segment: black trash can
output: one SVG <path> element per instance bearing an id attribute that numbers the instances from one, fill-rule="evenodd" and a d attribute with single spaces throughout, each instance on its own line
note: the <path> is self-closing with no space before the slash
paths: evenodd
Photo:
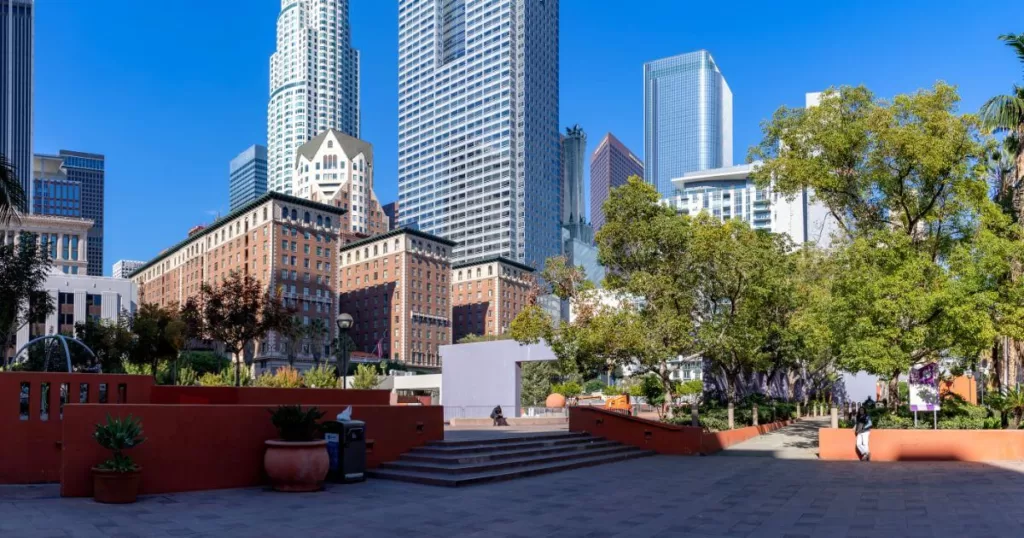
<path id="1" fill-rule="evenodd" d="M 344 420 L 340 421 L 327 421 L 323 423 L 324 436 L 327 443 L 327 448 L 330 458 L 330 470 L 327 478 L 333 482 L 344 483 L 359 482 L 365 480 L 366 452 L 365 422 L 356 420 Z"/>

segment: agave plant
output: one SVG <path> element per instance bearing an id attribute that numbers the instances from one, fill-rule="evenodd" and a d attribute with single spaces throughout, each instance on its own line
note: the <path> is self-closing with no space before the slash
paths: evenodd
<path id="1" fill-rule="evenodd" d="M 144 440 L 141 421 L 130 415 L 124 418 L 113 418 L 108 413 L 106 424 L 97 424 L 94 434 L 96 441 L 104 448 L 112 451 L 113 457 L 96 466 L 101 469 L 123 473 L 135 471 L 138 467 L 123 451 L 140 445 Z"/>
<path id="2" fill-rule="evenodd" d="M 306 442 L 314 440 L 316 434 L 320 427 L 318 421 L 325 415 L 316 407 L 311 407 L 305 410 L 299 405 L 282 405 L 274 409 L 267 409 L 272 417 L 272 423 L 277 428 L 280 439 L 290 442 Z"/>

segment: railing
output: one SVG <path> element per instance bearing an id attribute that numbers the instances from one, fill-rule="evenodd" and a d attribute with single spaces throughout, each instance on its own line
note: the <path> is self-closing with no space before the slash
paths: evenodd
<path id="1" fill-rule="evenodd" d="M 490 414 L 494 410 L 494 406 L 444 406 L 444 418 L 446 422 L 454 419 L 485 418 L 490 418 Z M 568 408 L 528 407 L 521 407 L 519 417 L 546 418 L 568 418 Z M 504 417 L 515 417 L 516 406 L 511 405 L 501 404 Z"/>

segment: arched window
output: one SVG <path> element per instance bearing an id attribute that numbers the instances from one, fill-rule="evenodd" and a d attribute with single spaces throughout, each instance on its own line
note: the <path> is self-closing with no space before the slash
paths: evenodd
<path id="1" fill-rule="evenodd" d="M 327 228 L 331 228 L 331 219 L 330 217 L 326 217 L 325 220 L 325 225 Z"/>
<path id="2" fill-rule="evenodd" d="M 282 218 L 283 218 L 287 219 L 289 214 L 288 210 L 286 207 L 282 207 Z"/>
<path id="3" fill-rule="evenodd" d="M 311 221 L 311 217 L 310 212 L 306 211 L 303 218 L 304 223 L 309 224 Z"/>
<path id="4" fill-rule="evenodd" d="M 320 215 L 318 215 L 317 218 L 317 224 L 318 226 L 322 226 L 323 224 L 323 217 Z"/>
<path id="5" fill-rule="evenodd" d="M 290 213 L 290 218 L 294 220 L 297 220 L 297 211 L 294 209 L 292 209 Z"/>

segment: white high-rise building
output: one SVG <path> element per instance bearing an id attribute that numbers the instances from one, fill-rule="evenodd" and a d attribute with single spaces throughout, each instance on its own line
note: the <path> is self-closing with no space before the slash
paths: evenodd
<path id="1" fill-rule="evenodd" d="M 277 20 L 277 47 L 270 59 L 270 94 L 267 119 L 268 175 L 269 190 L 292 194 L 296 149 L 321 132 L 332 128 L 354 137 L 359 137 L 359 52 L 351 47 L 348 0 L 281 0 L 281 10 Z"/>
<path id="2" fill-rule="evenodd" d="M 559 118 L 559 1 L 551 0 L 399 0 L 399 187 L 400 223 L 457 242 L 451 262 L 458 263 L 499 256 L 537 267 L 560 250 L 561 192 Z"/>
<path id="3" fill-rule="evenodd" d="M 112 278 L 129 278 L 134 271 L 146 263 L 142 261 L 121 259 L 112 265 Z"/>

